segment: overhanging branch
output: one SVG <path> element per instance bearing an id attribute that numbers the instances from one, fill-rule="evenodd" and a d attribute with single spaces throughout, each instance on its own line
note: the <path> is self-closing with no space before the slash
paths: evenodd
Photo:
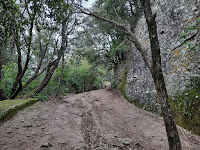
<path id="1" fill-rule="evenodd" d="M 106 18 L 95 14 L 89 10 L 79 5 L 77 5 L 77 8 L 81 11 L 79 12 L 96 18 L 103 21 L 113 24 L 113 25 L 122 29 L 126 31 L 125 32 L 129 35 L 130 39 L 134 44 L 135 46 L 141 54 L 143 58 L 143 59 L 147 65 L 150 70 L 151 70 L 152 66 L 152 62 L 151 61 L 148 57 L 148 56 L 147 52 L 143 49 L 140 43 L 134 34 L 131 30 L 129 26 L 123 23 L 120 23 L 111 19 Z"/>

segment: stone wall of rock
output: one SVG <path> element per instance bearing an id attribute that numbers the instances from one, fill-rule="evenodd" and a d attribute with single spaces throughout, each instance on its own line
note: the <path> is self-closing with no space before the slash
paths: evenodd
<path id="1" fill-rule="evenodd" d="M 183 90 L 190 82 L 191 77 L 200 76 L 200 51 L 194 51 L 188 48 L 188 43 L 195 42 L 200 42 L 200 35 L 199 31 L 194 31 L 194 34 L 186 39 L 180 39 L 180 33 L 183 32 L 185 26 L 193 24 L 200 15 L 200 0 L 152 0 L 153 5 L 152 8 L 153 12 L 156 13 L 156 19 L 158 30 L 158 36 L 161 49 L 162 61 L 166 84 L 169 95 L 173 95 Z M 129 59 L 124 63 L 115 67 L 115 76 L 116 82 L 123 78 L 123 73 L 125 68 L 127 68 L 128 72 L 126 80 L 126 95 L 129 100 L 136 100 L 140 103 L 154 111 L 160 110 L 156 101 L 156 93 L 153 81 L 149 71 L 142 58 L 140 54 L 137 50 L 133 49 L 133 50 L 130 54 Z M 135 30 L 135 33 L 142 44 L 143 48 L 149 51 L 149 47 L 150 45 L 149 41 L 147 28 L 146 23 L 143 16 L 139 21 Z M 186 44 L 182 44 L 184 40 L 186 40 Z"/>

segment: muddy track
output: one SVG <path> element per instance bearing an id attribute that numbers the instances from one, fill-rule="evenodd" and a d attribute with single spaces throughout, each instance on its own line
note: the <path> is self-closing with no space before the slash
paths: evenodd
<path id="1" fill-rule="evenodd" d="M 104 89 L 95 91 L 63 97 L 62 100 L 53 100 L 46 102 L 40 102 L 22 111 L 11 120 L 6 122 L 0 126 L 0 150 L 40 150 L 44 149 L 51 150 L 168 150 L 167 138 L 162 118 L 153 114 L 140 109 L 127 102 L 118 91 Z M 184 150 L 200 150 L 200 137 L 191 134 L 187 131 L 179 127 L 178 126 L 182 144 Z"/>

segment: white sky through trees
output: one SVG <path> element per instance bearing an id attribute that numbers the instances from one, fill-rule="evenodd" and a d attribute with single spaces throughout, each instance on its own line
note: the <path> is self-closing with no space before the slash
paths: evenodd
<path id="1" fill-rule="evenodd" d="M 93 7 L 92 6 L 95 1 L 96 0 L 89 0 L 85 1 L 85 0 L 83 2 L 83 6 L 87 8 Z"/>

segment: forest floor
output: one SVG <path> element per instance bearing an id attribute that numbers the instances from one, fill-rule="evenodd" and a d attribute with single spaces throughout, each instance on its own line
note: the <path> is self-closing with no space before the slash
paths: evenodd
<path id="1" fill-rule="evenodd" d="M 167 136 L 165 130 L 163 120 L 162 118 L 151 113 L 140 109 L 129 103 L 125 100 L 121 94 L 114 90 L 109 90 L 104 89 L 78 94 L 66 96 L 59 100 L 50 100 L 46 102 L 39 102 L 30 107 L 27 108 L 20 112 L 13 118 L 0 126 L 0 150 L 40 150 L 44 149 L 51 150 L 129 150 L 167 150 L 168 148 Z M 178 128 L 182 144 L 183 150 L 200 150 L 200 137 L 192 134 L 178 126 Z"/>

